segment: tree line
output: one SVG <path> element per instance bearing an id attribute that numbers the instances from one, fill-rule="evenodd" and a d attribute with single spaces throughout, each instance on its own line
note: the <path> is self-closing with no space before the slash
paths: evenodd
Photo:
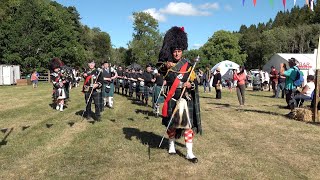
<path id="1" fill-rule="evenodd" d="M 133 12 L 133 33 L 127 47 L 114 48 L 109 34 L 97 28 L 91 28 L 80 23 L 80 16 L 75 7 L 65 7 L 55 1 L 47 0 L 1 0 L 0 7 L 0 64 L 18 64 L 24 72 L 29 72 L 33 69 L 40 71 L 47 69 L 47 64 L 52 57 L 60 57 L 67 65 L 81 68 L 89 60 L 94 60 L 98 62 L 108 61 L 126 66 L 134 62 L 143 65 L 150 63 L 155 64 L 162 44 L 163 34 L 159 30 L 159 24 L 150 14 L 142 12 Z M 261 68 L 270 58 L 274 53 L 312 53 L 316 47 L 320 33 L 320 3 L 317 3 L 312 13 L 307 6 L 301 7 L 295 7 L 290 10 L 278 12 L 274 20 L 270 19 L 268 22 L 239 27 L 239 31 L 232 32 L 221 30 L 214 33 L 203 46 L 198 49 L 188 50 L 184 55 L 191 60 L 199 54 L 202 59 L 199 64 L 199 68 L 211 67 L 217 63 L 227 59 L 250 68 Z"/>

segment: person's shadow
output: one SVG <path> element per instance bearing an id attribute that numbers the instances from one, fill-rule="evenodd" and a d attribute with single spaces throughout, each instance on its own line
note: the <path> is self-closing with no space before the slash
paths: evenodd
<path id="1" fill-rule="evenodd" d="M 56 108 L 56 104 L 53 102 L 49 104 L 50 107 L 55 110 Z M 64 109 L 67 109 L 68 107 L 66 103 L 64 106 Z"/>
<path id="2" fill-rule="evenodd" d="M 153 111 L 138 109 L 137 109 L 134 111 L 138 114 L 143 114 L 149 116 L 154 116 L 154 115 Z"/>
<path id="3" fill-rule="evenodd" d="M 158 135 L 153 133 L 154 132 L 140 131 L 139 129 L 126 127 L 124 128 L 123 129 L 123 134 L 124 134 L 126 139 L 131 141 L 135 137 L 138 141 L 139 139 L 141 143 L 145 145 L 146 144 L 151 148 L 156 148 L 167 149 L 168 145 L 168 139 L 166 138 L 164 139 L 162 144 L 160 148 L 159 145 L 159 144 L 162 138 L 162 137 Z M 175 144 L 179 146 L 183 147 L 186 145 L 176 142 Z M 178 155 L 181 152 L 177 152 Z"/>

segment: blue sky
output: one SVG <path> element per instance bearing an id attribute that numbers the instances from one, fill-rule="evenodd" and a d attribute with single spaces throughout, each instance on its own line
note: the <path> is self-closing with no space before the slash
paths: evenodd
<path id="1" fill-rule="evenodd" d="M 153 17 L 159 21 L 159 29 L 161 33 L 164 33 L 173 26 L 184 26 L 185 30 L 188 34 L 189 49 L 197 48 L 205 43 L 215 32 L 219 30 L 238 31 L 242 24 L 249 26 L 261 22 L 267 22 L 271 17 L 273 20 L 277 12 L 284 9 L 282 0 L 274 0 L 273 8 L 270 4 L 269 0 L 257 0 L 256 8 L 253 5 L 253 0 L 245 0 L 245 6 L 242 6 L 242 0 L 187 0 L 183 1 L 161 0 L 117 0 L 113 1 L 109 0 L 55 0 L 59 3 L 65 6 L 75 6 L 80 14 L 82 23 L 91 27 L 98 27 L 102 30 L 110 34 L 112 43 L 116 47 L 127 47 L 127 43 L 132 39 L 133 27 L 132 12 L 148 11 Z M 291 9 L 294 5 L 294 0 L 287 0 L 286 9 Z M 296 0 L 297 6 L 303 6 L 306 0 Z"/>

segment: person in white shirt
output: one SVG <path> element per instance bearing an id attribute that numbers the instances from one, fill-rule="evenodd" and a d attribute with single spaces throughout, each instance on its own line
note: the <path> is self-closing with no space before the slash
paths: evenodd
<path id="1" fill-rule="evenodd" d="M 307 83 L 303 88 L 301 92 L 294 96 L 293 101 L 291 104 L 291 110 L 293 110 L 295 106 L 301 106 L 305 99 L 306 100 L 311 100 L 313 95 L 313 91 L 315 90 L 314 77 L 313 75 L 308 75 L 307 78 Z"/>

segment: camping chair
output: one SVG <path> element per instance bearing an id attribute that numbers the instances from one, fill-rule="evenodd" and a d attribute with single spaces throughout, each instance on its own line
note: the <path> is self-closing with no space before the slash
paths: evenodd
<path id="1" fill-rule="evenodd" d="M 315 89 L 313 92 L 312 90 L 311 97 L 307 99 L 303 99 L 305 101 L 312 101 L 313 100 Z M 299 98 L 299 102 L 297 106 L 298 107 L 300 107 L 300 104 L 302 99 L 300 99 Z"/>

